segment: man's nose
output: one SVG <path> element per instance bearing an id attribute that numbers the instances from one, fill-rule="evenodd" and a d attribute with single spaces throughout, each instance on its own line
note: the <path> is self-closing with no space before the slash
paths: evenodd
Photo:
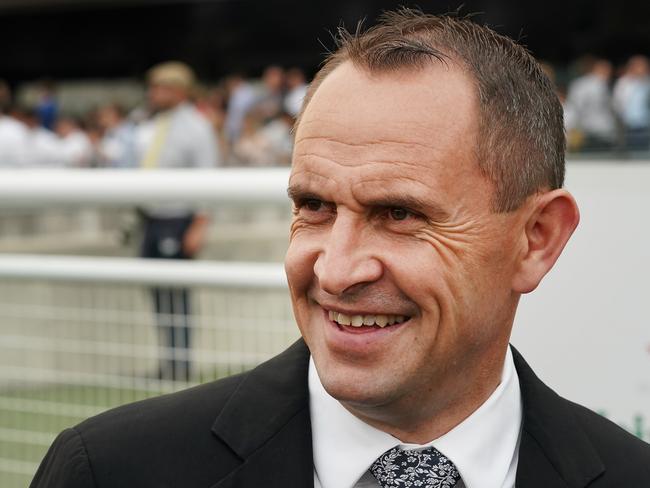
<path id="1" fill-rule="evenodd" d="M 327 240 L 322 243 L 322 247 L 314 266 L 314 272 L 319 282 L 320 288 L 327 293 L 337 296 L 357 285 L 370 283 L 379 280 L 383 273 L 383 267 L 381 262 L 373 251 L 376 247 L 371 245 L 373 238 L 362 225 L 353 219 L 347 218 L 339 215 L 332 227 Z"/>

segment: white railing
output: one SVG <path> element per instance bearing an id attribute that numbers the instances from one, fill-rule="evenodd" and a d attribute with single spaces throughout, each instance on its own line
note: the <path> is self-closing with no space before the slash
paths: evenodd
<path id="1" fill-rule="evenodd" d="M 32 279 L 52 281 L 135 284 L 140 285 L 215 286 L 239 288 L 262 288 L 279 289 L 286 288 L 286 277 L 281 263 L 257 263 L 171 260 L 107 257 L 55 256 L 14 254 L 0 254 L 0 279 Z"/>
<path id="2" fill-rule="evenodd" d="M 121 169 L 68 169 L 48 170 L 40 169 L 10 170 L 6 169 L 0 170 L 0 207 L 46 207 L 81 204 L 86 205 L 119 206 L 171 202 L 214 204 L 258 205 L 272 203 L 289 203 L 286 192 L 289 172 L 288 168 L 265 168 L 261 169 L 224 168 L 218 169 L 157 170 Z"/>

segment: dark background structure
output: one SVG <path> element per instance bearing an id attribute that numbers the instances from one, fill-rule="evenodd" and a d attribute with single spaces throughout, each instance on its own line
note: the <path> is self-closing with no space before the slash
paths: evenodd
<path id="1" fill-rule="evenodd" d="M 359 19 L 366 17 L 370 25 L 382 9 L 392 9 L 401 4 L 416 5 L 428 12 L 439 13 L 457 10 L 461 1 L 437 1 L 401 2 L 362 0 L 305 0 L 301 1 L 225 0 L 0 0 L 0 76 L 12 83 L 45 78 L 60 79 L 141 77 L 147 68 L 160 60 L 177 59 L 190 63 L 204 80 L 211 81 L 231 72 L 240 71 L 249 76 L 257 76 L 265 66 L 274 63 L 287 67 L 298 66 L 312 73 L 322 58 L 323 51 L 332 47 L 330 32 L 342 22 L 352 28 Z M 650 1 L 572 0 L 519 1 L 513 0 L 466 0 L 461 12 L 482 12 L 477 18 L 503 33 L 522 40 L 537 57 L 561 66 L 582 55 L 590 53 L 606 57 L 618 64 L 634 53 L 650 54 Z"/>

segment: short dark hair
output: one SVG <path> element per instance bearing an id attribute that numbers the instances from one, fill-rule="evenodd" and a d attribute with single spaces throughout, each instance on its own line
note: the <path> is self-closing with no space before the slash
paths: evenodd
<path id="1" fill-rule="evenodd" d="M 563 185 L 565 161 L 565 140 L 562 108 L 551 82 L 528 51 L 511 39 L 475 22 L 470 18 L 453 15 L 438 16 L 425 14 L 416 9 L 400 8 L 399 10 L 382 14 L 377 25 L 363 31 L 359 26 L 353 34 L 340 27 L 337 38 L 337 49 L 329 55 L 309 86 L 297 124 L 313 95 L 327 75 L 344 62 L 350 61 L 358 68 L 373 72 L 384 72 L 403 69 L 421 69 L 433 61 L 443 62 L 452 61 L 467 71 L 476 83 L 479 102 L 479 132 L 476 151 L 479 166 L 484 175 L 493 183 L 495 190 L 493 205 L 494 211 L 505 212 L 517 209 L 529 196 L 542 190 L 559 188 Z"/>

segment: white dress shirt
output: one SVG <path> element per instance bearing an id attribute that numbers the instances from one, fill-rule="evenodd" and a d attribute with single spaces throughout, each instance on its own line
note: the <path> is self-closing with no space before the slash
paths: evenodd
<path id="1" fill-rule="evenodd" d="M 310 413 L 311 417 L 314 466 L 314 488 L 377 488 L 379 485 L 368 469 L 379 456 L 395 446 L 411 449 L 434 446 L 454 463 L 463 479 L 456 487 L 475 488 L 514 488 L 518 456 L 522 414 L 521 397 L 518 378 L 510 349 L 508 349 L 499 386 L 477 410 L 446 434 L 424 445 L 407 444 L 392 436 L 365 423 L 353 415 L 325 391 L 311 358 L 309 368 Z"/>

